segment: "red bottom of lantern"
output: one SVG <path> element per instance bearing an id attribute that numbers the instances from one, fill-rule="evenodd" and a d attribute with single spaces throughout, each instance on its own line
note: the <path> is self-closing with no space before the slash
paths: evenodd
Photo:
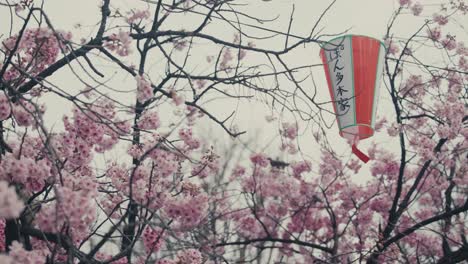
<path id="1" fill-rule="evenodd" d="M 357 145 L 360 140 L 365 139 L 372 136 L 374 132 L 373 128 L 366 124 L 358 124 L 350 126 L 341 129 L 340 134 L 343 137 L 349 140 L 352 145 L 352 151 L 359 159 L 365 163 L 369 162 L 369 157 L 358 149 Z"/>
<path id="2" fill-rule="evenodd" d="M 341 129 L 340 133 L 340 137 L 341 136 L 352 141 L 357 140 L 362 140 L 372 136 L 374 132 L 373 128 L 366 124 L 357 124 L 355 125 L 349 126 Z"/>

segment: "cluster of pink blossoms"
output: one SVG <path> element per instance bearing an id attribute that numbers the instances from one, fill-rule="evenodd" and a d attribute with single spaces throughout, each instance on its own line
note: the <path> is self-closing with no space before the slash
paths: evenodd
<path id="1" fill-rule="evenodd" d="M 132 181 L 132 198 L 137 202 L 144 205 L 152 210 L 159 210 L 163 204 L 165 204 L 168 194 L 166 190 L 169 186 L 169 181 L 160 178 L 157 173 L 157 169 L 152 169 L 146 166 L 139 166 L 130 172 L 130 176 L 129 178 L 127 173 L 113 176 L 119 176 L 122 178 L 111 178 L 112 183 L 116 189 L 122 192 L 122 195 L 130 196 L 130 178 Z M 122 176 L 128 176 L 123 178 Z"/>
<path id="2" fill-rule="evenodd" d="M 130 36 L 129 32 L 124 32 L 126 31 L 119 30 L 118 34 L 114 33 L 109 36 L 109 40 L 105 41 L 104 46 L 110 50 L 115 52 L 120 56 L 125 57 L 123 56 L 128 56 L 131 52 L 131 47 L 132 39 Z"/>
<path id="3" fill-rule="evenodd" d="M 460 68 L 460 69 L 464 71 L 468 71 L 468 63 L 467 59 L 463 56 L 460 56 L 459 60 L 458 65 Z"/>
<path id="4" fill-rule="evenodd" d="M 173 89 L 170 91 L 173 102 L 176 106 L 178 106 L 184 103 L 185 99 L 183 95 L 179 93 L 176 92 L 175 89 Z"/>
<path id="5" fill-rule="evenodd" d="M 297 138 L 298 134 L 298 128 L 297 123 L 293 123 L 285 122 L 283 123 L 282 124 L 282 130 L 280 131 L 281 135 L 283 138 L 282 143 L 280 147 L 280 151 L 286 151 L 290 154 L 296 154 L 298 150 L 294 141 Z"/>
<path id="6" fill-rule="evenodd" d="M 10 251 L 8 256 L 4 256 L 0 255 L 0 263 L 5 264 L 41 264 L 45 263 L 46 255 L 43 251 L 39 250 L 31 250 L 31 251 L 24 249 L 21 243 L 14 241 L 10 247 Z"/>
<path id="7" fill-rule="evenodd" d="M 0 218 L 4 218 L 8 219 L 17 218 L 24 209 L 24 203 L 19 199 L 13 186 L 9 187 L 7 182 L 3 181 L 0 181 Z"/>
<path id="8" fill-rule="evenodd" d="M 410 5 L 411 4 L 411 0 L 399 0 L 399 2 L 401 6 Z"/>
<path id="9" fill-rule="evenodd" d="M 288 139 L 293 140 L 298 136 L 298 127 L 296 123 L 292 123 L 284 122 L 282 125 L 283 128 L 282 133 L 283 136 Z"/>
<path id="10" fill-rule="evenodd" d="M 436 113 L 441 119 L 445 121 L 449 124 L 452 131 L 450 134 L 458 134 L 462 126 L 463 119 L 466 114 L 466 110 L 465 106 L 461 100 L 451 101 L 447 100 L 447 102 L 443 103 L 435 103 Z"/>
<path id="11" fill-rule="evenodd" d="M 48 28 L 34 28 L 32 29 L 26 29 L 21 37 L 18 47 L 16 50 L 13 63 L 18 67 L 30 74 L 34 75 L 44 70 L 48 66 L 55 62 L 61 51 L 69 51 L 64 44 L 71 40 L 72 36 L 70 32 L 53 31 Z M 18 40 L 18 34 L 7 39 L 2 43 L 7 52 L 12 52 Z M 14 79 L 20 75 L 19 71 L 11 67 L 5 74 L 3 78 L 8 81 Z"/>
<path id="12" fill-rule="evenodd" d="M 440 25 L 441 26 L 443 26 L 447 24 L 448 22 L 448 17 L 441 14 L 436 13 L 434 14 L 433 15 L 433 21 Z"/>
<path id="13" fill-rule="evenodd" d="M 427 30 L 428 38 L 434 41 L 438 41 L 441 37 L 442 35 L 441 28 L 437 26 L 437 27 L 430 28 Z"/>
<path id="14" fill-rule="evenodd" d="M 230 64 L 230 62 L 234 60 L 234 58 L 232 50 L 230 48 L 226 48 L 228 49 L 225 49 L 222 55 L 221 60 L 219 64 L 219 66 L 221 70 L 226 70 L 224 71 L 229 72 L 232 70 Z"/>
<path id="15" fill-rule="evenodd" d="M 103 261 L 109 261 L 111 260 L 113 256 L 105 253 L 99 252 L 95 255 L 96 260 Z M 127 258 L 123 257 L 122 258 L 109 262 L 112 264 L 129 264 Z M 141 257 L 137 257 L 133 262 L 136 264 L 145 264 L 146 258 Z"/>
<path id="16" fill-rule="evenodd" d="M 169 197 L 164 204 L 162 209 L 169 219 L 173 219 L 174 223 L 171 225 L 174 230 L 184 230 L 191 229 L 195 227 L 201 223 L 206 217 L 207 212 L 208 208 L 208 203 L 209 197 L 204 193 L 199 193 L 195 195 L 191 195 L 188 193 L 182 193 L 184 194 L 173 197 Z"/>
<path id="17" fill-rule="evenodd" d="M 423 81 L 421 75 L 410 75 L 407 79 L 403 84 L 400 90 L 400 94 L 405 97 L 409 95 L 412 98 L 418 101 L 422 100 L 425 94 L 425 89 Z"/>
<path id="18" fill-rule="evenodd" d="M 413 4 L 411 0 L 399 0 L 399 4 L 403 7 L 405 7 L 410 8 L 410 9 L 413 14 L 413 15 L 418 16 L 422 13 L 423 9 L 423 5 L 419 2 L 417 2 Z"/>
<path id="19" fill-rule="evenodd" d="M 180 129 L 179 131 L 179 135 L 180 139 L 184 142 L 186 147 L 191 150 L 198 149 L 200 146 L 200 140 L 194 137 L 193 135 L 192 128 L 189 128 L 185 129 Z"/>
<path id="20" fill-rule="evenodd" d="M 384 43 L 387 49 L 387 51 L 389 54 L 396 55 L 400 50 L 400 48 L 398 46 L 391 38 L 387 38 Z"/>
<path id="21" fill-rule="evenodd" d="M 87 236 L 90 227 L 96 217 L 96 209 L 92 199 L 93 195 L 88 191 L 84 190 L 80 191 L 71 189 L 66 187 L 56 187 L 57 203 L 48 204 L 41 209 L 35 220 L 36 224 L 45 232 L 60 233 L 64 227 L 69 227 L 71 231 L 71 235 L 74 240 L 78 242 Z"/>
<path id="22" fill-rule="evenodd" d="M 151 86 L 151 83 L 148 81 L 142 76 L 139 75 L 135 77 L 136 83 L 137 81 L 137 100 L 142 104 L 144 103 L 153 97 L 153 90 Z"/>
<path id="23" fill-rule="evenodd" d="M 159 251 L 163 245 L 164 239 L 163 235 L 163 231 L 160 227 L 155 227 L 147 226 L 142 234 L 143 242 L 146 252 L 149 254 Z"/>
<path id="24" fill-rule="evenodd" d="M 210 175 L 215 175 L 219 170 L 220 165 L 219 162 L 219 156 L 218 156 L 210 150 L 208 150 L 203 154 L 199 163 L 193 166 L 191 173 L 192 176 L 196 176 L 199 178 L 205 178 L 209 176 Z"/>
<path id="25" fill-rule="evenodd" d="M 54 201 L 43 205 L 37 214 L 34 222 L 42 231 L 57 233 L 64 232 L 64 227 L 69 228 L 69 233 L 76 243 L 88 235 L 89 228 L 94 221 L 96 214 L 94 200 L 97 194 L 97 183 L 92 171 L 88 165 L 91 160 L 92 147 L 96 145 L 102 148 L 111 148 L 119 134 L 114 130 L 120 130 L 112 123 L 107 125 L 100 121 L 107 119 L 115 121 L 115 112 L 112 105 L 105 101 L 97 101 L 100 103 L 88 108 L 86 113 L 75 109 L 73 119 L 64 118 L 66 133 L 62 133 L 51 136 L 50 141 L 60 158 L 67 161 L 62 170 L 58 171 L 56 167 L 52 165 L 49 154 L 44 148 L 43 141 L 38 137 L 26 136 L 19 141 L 9 141 L 8 144 L 14 151 L 3 156 L 0 168 L 0 179 L 17 185 L 27 195 L 39 192 L 48 184 L 61 183 L 53 186 Z M 18 263 L 35 263 L 34 260 L 27 259 L 21 254 L 15 256 L 12 249 L 11 257 Z M 40 263 L 43 263 L 43 259 L 40 255 Z M 10 193 L 2 190 L 0 193 Z M 20 249 L 16 250 L 21 253 Z"/>
<path id="26" fill-rule="evenodd" d="M 172 152 L 161 149 L 155 149 L 148 154 L 149 158 L 156 163 L 157 172 L 153 172 L 159 177 L 165 178 L 166 177 L 170 176 L 178 171 L 180 163 L 181 163 L 180 159 L 181 159 L 178 155 Z M 153 145 L 148 145 L 151 146 Z"/>
<path id="27" fill-rule="evenodd" d="M 266 167 L 269 165 L 269 161 L 267 156 L 265 154 L 261 153 L 257 153 L 250 156 L 250 158 L 251 162 L 256 165 L 262 167 Z"/>
<path id="28" fill-rule="evenodd" d="M 371 168 L 371 172 L 373 176 L 378 176 L 380 177 L 382 175 L 388 177 L 387 179 L 392 180 L 396 179 L 397 174 L 398 176 L 399 170 L 399 163 L 394 156 L 394 155 L 387 153 L 383 153 L 378 156 L 379 157 L 375 157 L 374 156 L 375 160 L 372 164 Z"/>
<path id="29" fill-rule="evenodd" d="M 203 259 L 201 253 L 197 250 L 193 249 L 189 249 L 183 251 L 178 254 L 178 263 L 183 264 L 201 264 Z"/>
<path id="30" fill-rule="evenodd" d="M 293 163 L 291 166 L 293 171 L 293 175 L 296 177 L 300 177 L 302 173 L 311 171 L 311 163 L 308 161 L 301 161 L 299 162 Z"/>
<path id="31" fill-rule="evenodd" d="M 118 137 L 129 132 L 129 122 L 122 122 L 116 117 L 115 106 L 110 100 L 99 100 L 88 109 L 84 110 L 77 108 L 73 108 L 73 117 L 71 121 L 66 115 L 63 120 L 67 134 L 62 134 L 61 140 L 68 144 L 61 148 L 64 152 L 68 150 L 65 154 L 76 154 L 75 149 L 79 149 L 79 156 L 73 155 L 78 165 L 87 163 L 92 155 L 92 148 L 94 147 L 96 151 L 101 152 L 111 149 L 118 141 Z"/>
<path id="32" fill-rule="evenodd" d="M 434 129 L 441 138 L 455 139 L 458 136 L 466 136 L 468 133 L 468 129 L 465 127 L 463 127 L 463 119 L 466 114 L 466 108 L 463 102 L 459 99 L 459 95 L 458 95 L 461 91 L 461 87 L 455 79 L 451 88 L 450 86 L 448 93 L 445 94 L 446 98 L 443 103 L 438 102 L 434 104 L 435 112 L 439 119 L 443 121 L 443 124 L 438 124 L 438 126 Z"/>
<path id="33" fill-rule="evenodd" d="M 464 42 L 458 42 L 457 47 L 456 53 L 461 56 L 468 56 L 468 49 L 465 45 Z"/>
<path id="34" fill-rule="evenodd" d="M 162 138 L 157 134 L 151 134 L 152 138 L 147 138 L 139 145 L 133 145 L 129 148 L 128 153 L 130 156 L 136 159 L 140 159 L 142 162 L 147 159 L 150 161 L 154 161 L 155 170 L 152 171 L 152 175 L 162 178 L 164 178 L 171 175 L 177 171 L 181 162 L 184 160 L 177 153 L 161 147 L 162 143 Z"/>
<path id="35" fill-rule="evenodd" d="M 1 92 L 0 93 L 0 121 L 2 121 L 6 119 L 10 116 L 11 112 L 11 107 L 10 102 L 8 98 L 3 91 Z"/>
<path id="36" fill-rule="evenodd" d="M 412 12 L 415 16 L 419 16 L 422 12 L 423 10 L 423 6 L 420 2 L 416 2 L 415 4 L 411 6 L 411 10 Z"/>
<path id="37" fill-rule="evenodd" d="M 160 127 L 161 124 L 160 121 L 158 113 L 155 111 L 146 111 L 141 117 L 138 122 L 138 126 L 140 129 L 147 130 L 154 130 Z"/>
<path id="38" fill-rule="evenodd" d="M 6 245 L 5 240 L 5 232 L 6 220 L 0 218 L 0 252 L 4 252 L 5 250 Z"/>
<path id="39" fill-rule="evenodd" d="M 179 252 L 174 260 L 168 259 L 163 259 L 159 260 L 154 264 L 199 264 L 203 263 L 203 258 L 199 250 L 193 249 L 188 249 Z"/>
<path id="40" fill-rule="evenodd" d="M 45 109 L 44 106 L 39 105 L 35 105 L 27 100 L 20 100 L 16 103 L 12 103 L 4 92 L 0 92 L 0 121 L 5 120 L 12 116 L 16 122 L 17 125 L 26 127 L 31 126 L 35 124 L 35 119 L 44 113 Z"/>
<path id="41" fill-rule="evenodd" d="M 20 101 L 14 104 L 13 105 L 12 113 L 13 113 L 14 118 L 19 126 L 32 126 L 35 122 L 35 115 L 43 113 L 45 109 L 42 108 L 36 109 L 36 106 L 32 104 L 32 103 L 25 100 L 20 100 Z"/>
<path id="42" fill-rule="evenodd" d="M 443 47 L 450 51 L 456 49 L 457 45 L 457 43 L 455 37 L 450 35 L 447 35 L 446 38 L 441 41 Z"/>
<path id="43" fill-rule="evenodd" d="M 4 180 L 11 183 L 20 184 L 24 189 L 28 193 L 32 193 L 40 191 L 44 187 L 47 180 L 51 175 L 50 162 L 46 160 L 41 160 L 35 161 L 33 156 L 25 156 L 28 154 L 21 156 L 18 160 L 13 154 L 8 154 L 4 156 L 0 165 L 0 180 Z"/>
<path id="44" fill-rule="evenodd" d="M 362 166 L 362 163 L 358 160 L 354 159 L 349 162 L 348 163 L 346 166 L 347 167 L 353 171 L 353 173 L 357 174 L 360 170 Z"/>
<path id="45" fill-rule="evenodd" d="M 204 113 L 200 110 L 192 106 L 188 105 L 187 106 L 186 110 L 187 124 L 188 126 L 192 126 L 195 125 L 196 120 L 204 116 Z"/>
<path id="46" fill-rule="evenodd" d="M 144 205 L 152 210 L 157 210 L 166 204 L 166 199 L 172 195 L 169 192 L 173 184 L 173 178 L 168 176 L 180 175 L 178 173 L 183 161 L 178 155 L 164 148 L 158 147 L 161 143 L 157 137 L 152 140 L 143 143 L 139 146 L 134 146 L 129 150 L 129 154 L 133 157 L 140 160 L 141 163 L 136 167 L 129 167 L 122 165 L 112 164 L 108 169 L 107 175 L 111 181 L 114 188 L 120 191 L 111 198 L 117 202 L 123 199 L 123 196 L 130 196 L 130 186 L 132 186 L 133 191 L 132 195 L 133 199 L 139 203 Z M 112 203 L 106 203 L 106 210 L 110 212 L 113 206 Z"/>
<path id="47" fill-rule="evenodd" d="M 252 172 L 246 172 L 246 168 L 239 166 L 235 168 L 230 179 L 240 181 L 243 192 L 254 193 L 261 201 L 262 206 L 256 208 L 255 216 L 247 214 L 242 209 L 236 213 L 231 214 L 232 221 L 235 221 L 239 235 L 246 238 L 262 237 L 266 235 L 265 228 L 267 228 L 269 234 L 273 236 L 282 236 L 279 234 L 278 224 L 290 211 L 299 210 L 308 204 L 317 201 L 316 194 L 312 191 L 315 185 L 309 182 L 305 182 L 301 177 L 291 177 L 289 174 L 289 166 L 283 169 L 278 169 L 269 165 L 268 159 L 262 154 L 256 154 L 251 157 L 252 167 Z M 310 162 L 306 161 L 292 162 L 290 166 L 293 174 L 299 175 L 311 169 Z M 288 224 L 288 231 L 305 227 L 298 216 L 297 226 L 293 223 Z M 284 238 L 289 238 L 290 233 L 284 233 Z"/>
<path id="48" fill-rule="evenodd" d="M 344 167 L 340 159 L 328 152 L 323 152 L 321 158 L 322 160 L 319 166 L 319 173 L 321 176 L 323 183 L 326 183 L 332 180 L 336 176 L 338 172 L 343 171 Z"/>
<path id="49" fill-rule="evenodd" d="M 131 24 L 135 24 L 136 22 L 141 21 L 150 17 L 151 14 L 149 10 L 134 10 L 127 12 L 128 15 L 126 19 L 127 23 Z"/>
<path id="50" fill-rule="evenodd" d="M 240 215 L 238 220 L 236 216 L 232 219 L 236 220 L 238 227 L 238 231 L 239 235 L 247 239 L 255 238 L 256 237 L 261 237 L 265 236 L 265 232 L 262 226 L 258 220 L 253 216 L 244 213 L 244 214 Z"/>
<path id="51" fill-rule="evenodd" d="M 390 137 L 394 137 L 398 135 L 399 132 L 400 134 L 401 129 L 401 125 L 400 125 L 396 123 L 392 123 L 387 129 L 387 133 Z"/>

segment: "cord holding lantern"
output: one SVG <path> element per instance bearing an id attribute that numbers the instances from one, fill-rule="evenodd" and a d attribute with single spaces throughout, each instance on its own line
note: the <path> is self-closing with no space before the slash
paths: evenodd
<path id="1" fill-rule="evenodd" d="M 376 39 L 364 36 L 352 35 L 346 35 L 331 40 L 322 44 L 320 53 L 323 63 L 328 84 L 330 94 L 338 124 L 340 136 L 348 139 L 352 146 L 352 152 L 361 160 L 367 164 L 369 157 L 357 148 L 359 141 L 371 137 L 374 133 L 377 104 L 385 54 L 385 47 L 383 43 Z"/>

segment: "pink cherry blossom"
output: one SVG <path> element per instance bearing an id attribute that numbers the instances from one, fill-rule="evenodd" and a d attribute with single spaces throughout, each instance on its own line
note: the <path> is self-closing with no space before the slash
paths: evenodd
<path id="1" fill-rule="evenodd" d="M 400 128 L 398 124 L 394 123 L 389 127 L 387 128 L 387 132 L 389 136 L 394 137 L 400 132 Z"/>
<path id="2" fill-rule="evenodd" d="M 396 43 L 391 39 L 386 39 L 385 42 L 385 46 L 387 47 L 387 51 L 389 54 L 396 55 L 398 52 L 399 54 L 400 49 Z"/>
<path id="3" fill-rule="evenodd" d="M 226 49 L 225 49 L 222 56 L 221 61 L 219 65 L 220 69 L 229 72 L 231 71 L 230 66 L 230 64 L 234 59 L 233 51 L 229 48 L 228 48 Z"/>
<path id="4" fill-rule="evenodd" d="M 206 177 L 214 175 L 219 172 L 220 167 L 219 160 L 219 156 L 214 153 L 211 151 L 206 151 L 203 156 L 202 156 L 200 161 L 199 164 L 194 166 L 191 173 L 192 177 L 196 176 L 200 178 L 206 178 Z"/>
<path id="5" fill-rule="evenodd" d="M 118 33 L 113 33 L 113 34 L 109 36 L 109 40 L 105 42 L 105 47 L 112 51 L 116 52 L 119 56 L 123 56 L 121 57 L 127 56 L 132 53 L 131 46 L 132 43 L 131 38 L 129 32 L 126 32 L 121 30 L 120 29 Z"/>
<path id="6" fill-rule="evenodd" d="M 201 253 L 197 250 L 193 249 L 189 249 L 183 251 L 178 254 L 178 263 L 183 264 L 201 264 L 203 259 Z"/>
<path id="7" fill-rule="evenodd" d="M 439 27 L 435 27 L 427 30 L 428 37 L 432 40 L 434 41 L 438 41 L 441 37 L 442 33 L 441 32 L 441 28 Z"/>
<path id="8" fill-rule="evenodd" d="M 5 219 L 17 218 L 24 209 L 24 204 L 18 197 L 13 186 L 9 187 L 6 181 L 0 181 L 0 218 L 7 218 Z"/>
<path id="9" fill-rule="evenodd" d="M 293 175 L 297 177 L 299 177 L 302 173 L 306 172 L 310 172 L 311 170 L 311 163 L 308 161 L 300 161 L 302 162 L 298 162 L 291 165 L 293 170 Z"/>
<path id="10" fill-rule="evenodd" d="M 12 112 L 14 118 L 18 124 L 18 125 L 23 126 L 30 126 L 34 124 L 35 120 L 33 113 L 37 113 L 35 106 L 33 104 L 26 101 L 21 101 L 13 105 Z"/>
<path id="11" fill-rule="evenodd" d="M 447 24 L 448 22 L 448 17 L 440 14 L 435 13 L 437 14 L 433 14 L 433 18 L 434 22 L 438 23 L 441 26 L 443 26 Z"/>
<path id="12" fill-rule="evenodd" d="M 4 252 L 6 248 L 5 238 L 5 234 L 6 220 L 4 219 L 0 219 L 0 252 Z"/>
<path id="13" fill-rule="evenodd" d="M 132 24 L 148 18 L 152 15 L 151 14 L 149 11 L 150 10 L 133 10 L 127 13 L 129 14 L 128 17 L 126 19 L 127 23 Z"/>
<path id="14" fill-rule="evenodd" d="M 96 209 L 95 209 L 92 201 L 93 193 L 83 190 L 74 190 L 67 187 L 57 188 L 57 203 L 54 205 L 49 205 L 41 209 L 36 220 L 37 225 L 43 230 L 47 232 L 59 232 L 65 226 L 69 226 L 72 230 L 74 239 L 79 240 L 85 238 L 91 224 L 95 220 L 96 214 Z"/>
<path id="15" fill-rule="evenodd" d="M 22 245 L 18 241 L 14 241 L 11 246 L 9 255 L 15 264 L 40 264 L 44 263 L 46 259 L 46 255 L 42 252 L 38 250 L 34 250 L 30 251 L 24 249 Z"/>
<path id="16" fill-rule="evenodd" d="M 176 264 L 177 262 L 173 260 L 167 259 L 160 259 L 162 260 L 158 260 L 155 264 Z"/>
<path id="17" fill-rule="evenodd" d="M 64 45 L 66 41 L 70 41 L 72 36 L 70 32 L 56 31 L 55 32 L 48 28 L 39 27 L 41 28 L 35 28 L 27 29 L 23 34 L 16 49 L 14 62 L 17 67 L 22 68 L 30 74 L 34 75 L 44 70 L 48 66 L 56 61 L 61 51 L 67 52 L 68 48 Z M 3 41 L 2 46 L 6 48 L 7 54 L 12 51 L 19 36 L 15 35 Z M 15 79 L 20 73 L 14 68 L 9 68 L 5 74 L 5 79 L 10 80 Z"/>
<path id="18" fill-rule="evenodd" d="M 2 254 L 0 254 L 0 263 L 5 264 L 14 264 L 14 262 L 12 261 L 14 261 L 12 257 Z"/>
<path id="19" fill-rule="evenodd" d="M 357 174 L 361 168 L 362 166 L 360 162 L 360 161 L 354 159 L 350 161 L 346 166 L 350 169 L 355 173 Z"/>
<path id="20" fill-rule="evenodd" d="M 465 46 L 464 42 L 458 42 L 457 46 L 456 53 L 461 56 L 468 56 L 468 48 Z"/>
<path id="21" fill-rule="evenodd" d="M 144 231 L 143 234 L 143 243 L 145 247 L 146 252 L 150 254 L 151 253 L 159 251 L 163 245 L 164 238 L 163 237 L 163 231 L 162 229 L 157 227 L 153 228 L 149 226 L 147 226 Z"/>
<path id="22" fill-rule="evenodd" d="M 394 179 L 398 175 L 399 169 L 399 165 L 394 156 L 390 154 L 385 154 L 380 156 L 378 160 L 372 164 L 372 166 L 371 171 L 373 176 L 375 176 L 384 175 Z"/>
<path id="23" fill-rule="evenodd" d="M 411 0 L 399 0 L 399 2 L 401 6 L 410 5 L 411 4 Z"/>
<path id="24" fill-rule="evenodd" d="M 283 130 L 282 132 L 283 136 L 287 138 L 292 140 L 296 138 L 298 134 L 298 129 L 297 125 L 298 124 L 285 122 L 281 125 L 283 126 Z"/>
<path id="25" fill-rule="evenodd" d="M 267 157 L 264 154 L 258 153 L 250 156 L 250 158 L 251 162 L 261 167 L 265 167 L 269 165 L 269 161 Z"/>
<path id="26" fill-rule="evenodd" d="M 173 90 L 171 93 L 172 98 L 175 105 L 178 106 L 184 103 L 185 99 L 183 95 L 179 94 Z"/>
<path id="27" fill-rule="evenodd" d="M 410 96 L 417 100 L 422 99 L 425 93 L 425 87 L 421 75 L 410 75 L 406 81 L 404 82 L 403 86 L 399 92 L 405 96 Z"/>
<path id="28" fill-rule="evenodd" d="M 454 37 L 449 35 L 448 34 L 446 38 L 441 41 L 442 45 L 448 50 L 454 50 L 456 47 L 457 43 Z"/>
<path id="29" fill-rule="evenodd" d="M 163 210 L 167 215 L 169 217 L 175 221 L 174 225 L 174 229 L 185 230 L 193 228 L 201 223 L 205 219 L 206 215 L 205 215 L 208 208 L 208 198 L 205 193 L 200 193 L 194 196 L 190 195 L 190 192 L 183 195 L 185 197 L 177 197 L 169 198 L 164 205 Z"/>
<path id="30" fill-rule="evenodd" d="M 40 190 L 44 187 L 46 179 L 50 176 L 50 166 L 47 161 L 43 160 L 35 162 L 34 160 L 28 157 L 22 157 L 21 159 L 17 159 L 12 155 L 6 155 L 1 165 L 3 172 L 0 178 L 1 179 L 14 183 L 22 184 L 26 192 L 35 192 Z"/>
<path id="31" fill-rule="evenodd" d="M 137 84 L 137 99 L 140 103 L 144 103 L 153 97 L 153 90 L 151 86 L 151 83 L 146 80 L 143 76 L 137 76 L 135 77 Z"/>
<path id="32" fill-rule="evenodd" d="M 419 2 L 414 3 L 411 7 L 411 9 L 412 13 L 416 16 L 419 16 L 421 14 L 423 10 L 423 5 Z"/>
<path id="33" fill-rule="evenodd" d="M 160 127 L 160 121 L 158 113 L 154 111 L 146 111 L 141 117 L 139 121 L 138 125 L 140 129 L 148 130 L 152 130 L 156 129 Z"/>
<path id="34" fill-rule="evenodd" d="M 458 66 L 462 69 L 466 71 L 467 69 L 468 71 L 468 60 L 464 57 L 460 57 L 459 59 Z"/>
<path id="35" fill-rule="evenodd" d="M 4 92 L 0 92 L 0 121 L 2 121 L 6 119 L 10 116 L 11 112 L 11 107 L 10 102 Z"/>
<path id="36" fill-rule="evenodd" d="M 200 147 L 200 141 L 193 136 L 193 133 L 191 128 L 186 128 L 188 129 L 180 129 L 179 132 L 179 136 L 184 142 L 189 149 L 196 149 Z"/>

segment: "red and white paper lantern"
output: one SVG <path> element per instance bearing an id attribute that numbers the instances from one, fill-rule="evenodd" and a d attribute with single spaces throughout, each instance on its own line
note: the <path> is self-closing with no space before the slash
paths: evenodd
<path id="1" fill-rule="evenodd" d="M 385 48 L 383 43 L 376 39 L 364 36 L 351 35 L 347 35 L 330 40 L 323 44 L 320 53 L 323 62 L 331 98 L 336 116 L 341 136 L 351 141 L 353 153 L 357 155 L 362 161 L 367 162 L 369 159 L 366 155 L 357 149 L 357 143 L 361 140 L 370 137 L 374 134 L 374 130 L 377 104 L 385 54 Z"/>

